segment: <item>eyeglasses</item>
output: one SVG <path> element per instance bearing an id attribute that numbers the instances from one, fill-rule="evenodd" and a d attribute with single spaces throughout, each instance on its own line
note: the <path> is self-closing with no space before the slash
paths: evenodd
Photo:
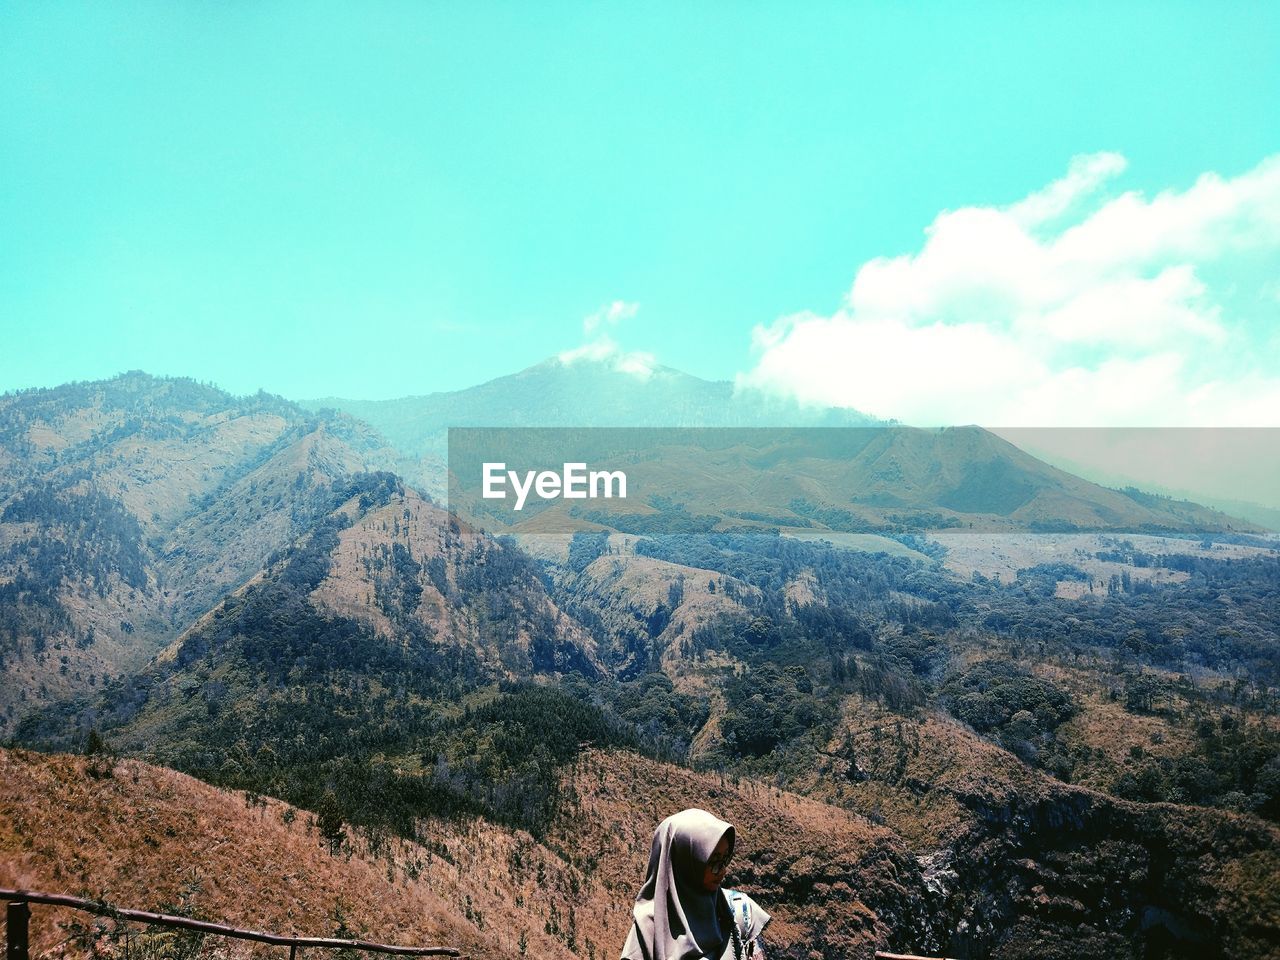
<path id="1" fill-rule="evenodd" d="M 720 857 L 714 857 L 706 863 L 707 869 L 714 873 L 720 873 L 724 871 L 732 858 L 732 851 Z"/>

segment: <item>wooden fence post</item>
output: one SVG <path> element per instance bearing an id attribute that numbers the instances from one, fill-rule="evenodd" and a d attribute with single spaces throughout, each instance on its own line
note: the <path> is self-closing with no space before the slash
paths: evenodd
<path id="1" fill-rule="evenodd" d="M 20 901 L 8 903 L 6 914 L 6 960 L 29 960 L 29 944 L 28 925 L 30 910 L 28 903 Z"/>

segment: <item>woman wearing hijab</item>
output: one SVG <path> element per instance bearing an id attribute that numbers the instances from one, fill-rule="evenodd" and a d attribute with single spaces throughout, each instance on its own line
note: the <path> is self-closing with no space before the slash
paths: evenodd
<path id="1" fill-rule="evenodd" d="M 688 809 L 662 820 L 654 834 L 645 882 L 635 902 L 632 927 L 622 953 L 622 960 L 763 960 L 764 954 L 758 937 L 771 918 L 743 893 L 720 889 L 737 839 L 732 825 L 702 810 Z"/>

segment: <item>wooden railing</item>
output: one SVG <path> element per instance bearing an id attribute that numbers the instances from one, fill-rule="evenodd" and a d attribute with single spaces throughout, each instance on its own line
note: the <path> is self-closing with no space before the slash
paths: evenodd
<path id="1" fill-rule="evenodd" d="M 892 953 L 876 951 L 875 956 L 876 960 L 948 960 L 948 958 L 930 958 L 913 955 Z"/>
<path id="2" fill-rule="evenodd" d="M 8 901 L 6 916 L 6 960 L 29 960 L 29 931 L 30 903 L 67 907 L 119 920 L 196 931 L 201 933 L 290 947 L 290 960 L 296 960 L 298 948 L 349 949 L 405 956 L 434 956 L 467 959 L 459 950 L 448 947 L 431 946 L 427 947 L 397 946 L 357 940 L 287 936 L 239 928 L 190 918 L 115 907 L 101 902 L 66 895 L 0 888 L 0 900 Z"/>

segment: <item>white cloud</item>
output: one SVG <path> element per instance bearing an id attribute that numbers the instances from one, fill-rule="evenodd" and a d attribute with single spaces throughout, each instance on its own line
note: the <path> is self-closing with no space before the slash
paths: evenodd
<path id="1" fill-rule="evenodd" d="M 616 300 L 585 316 L 583 323 L 583 331 L 585 335 L 590 336 L 598 329 L 604 327 L 614 327 L 624 320 L 631 319 L 638 313 L 640 304 Z"/>
<path id="2" fill-rule="evenodd" d="M 1015 221 L 1025 226 L 1035 226 L 1052 220 L 1067 212 L 1078 200 L 1093 193 L 1105 182 L 1124 172 L 1128 162 L 1120 153 L 1102 152 L 1094 154 L 1077 156 L 1070 162 L 1067 175 L 1010 207 L 1009 212 Z"/>
<path id="3" fill-rule="evenodd" d="M 640 351 L 632 351 L 619 354 L 614 365 L 616 370 L 635 376 L 641 379 L 647 379 L 654 371 L 656 364 L 656 358 L 652 353 Z"/>
<path id="4" fill-rule="evenodd" d="M 616 326 L 623 321 L 636 317 L 640 304 L 616 300 L 586 316 L 583 321 L 583 331 L 588 340 L 580 346 L 561 352 L 558 356 L 561 363 L 568 365 L 585 361 L 608 364 L 616 371 L 644 379 L 652 375 L 656 366 L 656 360 L 653 354 L 639 351 L 624 351 L 610 335 L 601 329 Z"/>
<path id="5" fill-rule="evenodd" d="M 618 348 L 615 342 L 606 336 L 597 340 L 566 351 L 561 352 L 558 356 L 562 364 L 569 365 L 581 361 L 592 361 L 597 362 L 609 359 L 618 354 Z"/>
<path id="6" fill-rule="evenodd" d="M 609 364 L 614 370 L 647 380 L 656 367 L 656 358 L 652 353 L 640 351 L 623 351 L 611 337 L 602 336 L 593 341 L 560 353 L 558 357 L 562 364 L 569 365 L 584 361 Z"/>
<path id="7" fill-rule="evenodd" d="M 1280 425 L 1280 360 L 1265 349 L 1273 330 L 1259 329 L 1256 311 L 1232 309 L 1240 304 L 1265 302 L 1280 259 L 1280 155 L 1231 180 L 1207 173 L 1186 191 L 1165 191 L 1149 199 L 1134 191 L 1107 198 L 1102 189 L 1127 167 L 1123 156 L 1106 153 L 1074 158 L 1065 177 L 1005 208 L 969 207 L 938 214 L 917 253 L 871 260 L 859 269 L 843 305 L 829 317 L 806 313 L 755 329 L 756 365 L 738 379 L 740 388 L 759 388 L 920 424 L 977 422 L 992 425 Z"/>
<path id="8" fill-rule="evenodd" d="M 1082 289 L 1059 306 L 1049 306 L 1022 314 L 1016 322 L 1026 331 L 1063 342 L 1108 344 L 1116 348 L 1154 348 L 1178 333 L 1220 343 L 1225 334 L 1219 319 L 1219 307 L 1206 299 L 1206 287 L 1196 276 L 1190 264 L 1165 268 L 1153 277 L 1122 276 L 1098 281 L 1092 286 Z"/>

